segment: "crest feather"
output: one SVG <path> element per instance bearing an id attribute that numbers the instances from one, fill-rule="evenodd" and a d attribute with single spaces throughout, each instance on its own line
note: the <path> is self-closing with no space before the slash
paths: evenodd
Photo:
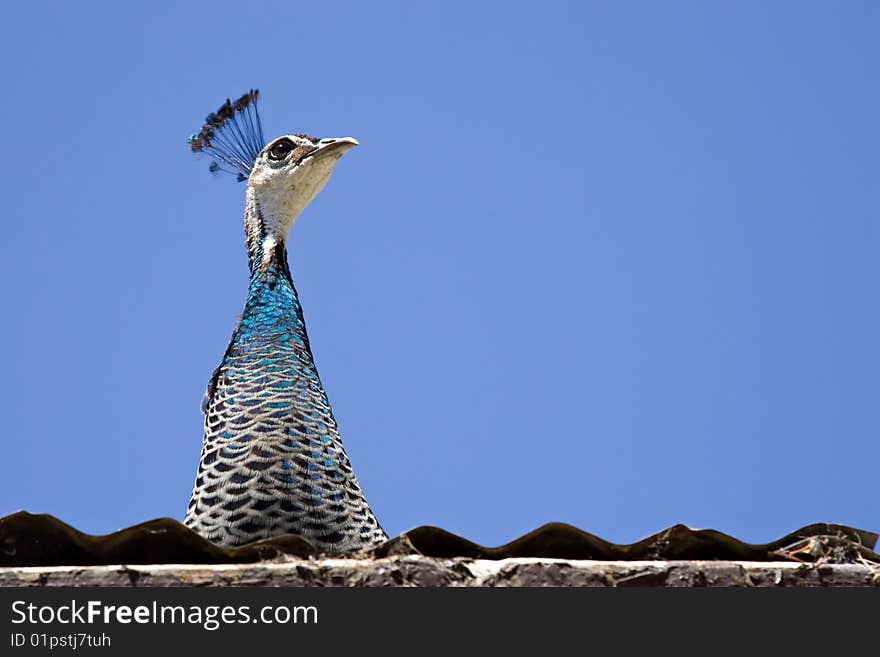
<path id="1" fill-rule="evenodd" d="M 260 91 L 253 89 L 233 102 L 228 98 L 216 112 L 209 114 L 199 132 L 193 133 L 188 140 L 193 153 L 207 153 L 214 158 L 209 167 L 210 172 L 226 171 L 237 175 L 239 181 L 247 180 L 256 158 L 265 146 L 257 103 Z"/>

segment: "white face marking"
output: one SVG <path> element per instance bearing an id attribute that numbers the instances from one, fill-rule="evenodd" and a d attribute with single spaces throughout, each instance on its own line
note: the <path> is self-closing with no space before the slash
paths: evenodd
<path id="1" fill-rule="evenodd" d="M 280 138 L 272 141 L 257 158 L 248 180 L 246 208 L 247 218 L 255 218 L 257 205 L 262 218 L 265 234 L 264 245 L 274 245 L 284 239 L 295 221 L 303 210 L 324 187 L 335 165 L 346 151 L 358 144 L 353 138 L 324 139 L 315 144 L 307 139 L 289 134 L 287 138 L 297 147 L 304 146 L 316 148 L 299 162 L 295 161 L 292 151 L 286 158 L 277 161 L 269 159 L 268 154 L 271 148 Z M 249 238 L 260 238 L 249 233 L 256 230 L 256 221 L 248 220 Z M 264 254 L 268 254 L 272 249 L 264 249 Z"/>

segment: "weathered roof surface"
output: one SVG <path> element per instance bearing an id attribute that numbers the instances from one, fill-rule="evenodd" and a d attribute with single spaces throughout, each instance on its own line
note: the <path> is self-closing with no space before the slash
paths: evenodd
<path id="1" fill-rule="evenodd" d="M 874 551 L 878 534 L 833 524 L 813 524 L 766 544 L 749 544 L 714 530 L 694 530 L 680 524 L 635 543 L 624 545 L 614 544 L 566 524 L 550 523 L 500 547 L 485 547 L 435 527 L 418 527 L 367 552 L 337 556 L 337 560 L 374 560 L 425 557 L 436 560 L 460 559 L 486 561 L 513 559 L 544 559 L 623 561 L 673 561 L 680 560 L 814 563 L 818 565 L 839 564 L 867 564 L 872 571 L 880 561 L 880 555 Z M 103 536 L 85 534 L 49 515 L 27 513 L 22 511 L 0 519 L 0 567 L 98 566 L 116 564 L 234 564 L 319 556 L 314 547 L 304 539 L 290 535 L 225 550 L 210 543 L 175 520 L 167 518 L 156 519 Z"/>
<path id="2" fill-rule="evenodd" d="M 279 587 L 685 587 L 880 587 L 880 566 L 867 562 L 855 564 L 721 561 L 609 561 L 520 558 L 489 560 L 460 558 L 446 559 L 413 555 L 366 559 L 362 556 L 351 558 L 310 558 L 288 557 L 284 560 L 245 564 L 198 564 L 75 566 L 0 568 L 0 586 L 63 587 L 185 587 L 196 586 L 229 587 L 266 586 Z"/>

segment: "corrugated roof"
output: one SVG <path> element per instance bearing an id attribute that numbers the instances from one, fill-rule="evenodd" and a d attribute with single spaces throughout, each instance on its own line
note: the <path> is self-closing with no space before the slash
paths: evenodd
<path id="1" fill-rule="evenodd" d="M 549 523 L 502 546 L 486 547 L 436 527 L 418 527 L 367 552 L 376 557 L 406 554 L 443 558 L 501 559 L 515 557 L 610 560 L 693 560 L 790 561 L 841 563 L 865 561 L 880 563 L 880 555 L 873 550 L 879 536 L 875 533 L 834 524 L 812 524 L 766 544 L 749 544 L 715 530 L 696 530 L 677 525 L 632 544 L 614 544 L 570 525 Z M 22 511 L 0 519 L 0 567 L 131 564 L 251 563 L 287 555 L 303 557 L 319 554 L 306 539 L 288 535 L 235 548 L 221 548 L 207 541 L 177 521 L 169 518 L 156 519 L 103 536 L 86 535 L 50 515 L 29 513 Z"/>

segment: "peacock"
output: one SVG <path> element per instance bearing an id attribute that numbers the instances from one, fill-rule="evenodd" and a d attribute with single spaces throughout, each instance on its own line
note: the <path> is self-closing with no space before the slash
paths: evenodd
<path id="1" fill-rule="evenodd" d="M 244 310 L 221 361 L 211 377 L 202 402 L 204 436 L 195 484 L 183 523 L 218 546 L 235 546 L 288 533 L 306 537 L 321 551 L 352 551 L 383 542 L 388 538 L 368 504 L 350 464 L 327 396 L 318 374 L 307 335 L 301 304 L 291 275 L 285 245 L 291 227 L 304 208 L 322 190 L 339 159 L 359 142 L 350 137 L 321 139 L 298 133 L 281 136 L 265 144 L 258 107 L 259 90 L 251 90 L 235 101 L 227 100 L 189 139 L 191 151 L 211 155 L 210 171 L 228 171 L 247 183 L 245 198 L 245 232 L 250 278 Z"/>

